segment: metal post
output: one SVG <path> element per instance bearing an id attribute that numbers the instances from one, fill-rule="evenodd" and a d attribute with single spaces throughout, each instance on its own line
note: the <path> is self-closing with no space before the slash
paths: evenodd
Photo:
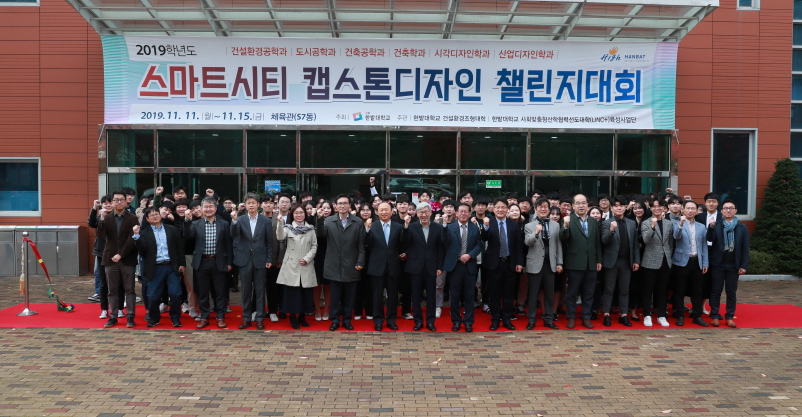
<path id="1" fill-rule="evenodd" d="M 30 316 L 38 314 L 38 313 L 29 309 L 29 280 L 27 256 L 29 242 L 23 240 L 24 248 L 22 255 L 24 268 L 25 302 L 25 307 L 23 311 L 17 314 L 17 316 Z M 23 232 L 23 238 L 27 239 L 29 235 L 28 232 Z"/>

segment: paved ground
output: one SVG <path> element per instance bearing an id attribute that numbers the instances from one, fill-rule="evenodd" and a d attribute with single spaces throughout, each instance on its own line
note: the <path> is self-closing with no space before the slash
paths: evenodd
<path id="1" fill-rule="evenodd" d="M 121 416 L 126 415 L 306 415 L 310 416 L 407 415 L 411 416 L 492 415 L 653 416 L 680 415 L 708 416 L 777 415 L 802 416 L 802 329 L 706 329 L 673 327 L 669 329 L 564 332 L 526 331 L 471 334 L 217 331 L 75 330 L 0 330 L 0 415 L 28 416 L 39 415 Z M 802 282 L 744 282 L 738 292 L 742 302 L 802 305 Z M 66 301 L 83 303 L 92 285 L 89 278 L 56 278 L 56 289 Z M 0 278 L 0 309 L 20 302 L 17 279 Z M 43 302 L 44 287 L 34 285 L 32 301 Z"/>

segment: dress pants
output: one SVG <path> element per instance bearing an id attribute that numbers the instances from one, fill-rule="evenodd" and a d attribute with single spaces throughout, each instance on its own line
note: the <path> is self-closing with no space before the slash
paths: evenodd
<path id="1" fill-rule="evenodd" d="M 435 293 L 436 281 L 436 276 L 427 274 L 425 268 L 419 273 L 410 275 L 411 292 L 410 295 L 412 306 L 412 312 L 415 323 L 426 325 L 435 323 L 436 297 Z M 422 310 L 422 293 L 424 289 L 426 293 L 426 301 L 427 305 L 426 312 L 426 320 L 423 319 Z"/>
<path id="2" fill-rule="evenodd" d="M 624 258 L 618 257 L 613 268 L 604 268 L 604 288 L 602 304 L 602 311 L 609 314 L 612 306 L 614 292 L 617 284 L 618 288 L 619 313 L 623 315 L 627 314 L 629 310 L 629 292 L 632 267 L 628 257 Z"/>
<path id="3" fill-rule="evenodd" d="M 250 321 L 255 310 L 256 314 L 256 320 L 260 321 L 264 320 L 266 315 L 265 308 L 265 296 L 264 298 L 267 272 L 266 268 L 255 269 L 253 263 L 250 259 L 245 265 L 239 267 L 239 276 L 242 286 L 242 294 L 241 294 L 243 313 L 243 321 Z"/>
<path id="4" fill-rule="evenodd" d="M 399 303 L 401 307 L 401 315 L 411 313 L 411 304 L 412 300 L 411 295 L 411 289 L 410 274 L 402 271 L 399 276 L 398 279 Z M 402 263 L 402 269 L 404 269 L 406 263 L 404 260 Z"/>
<path id="5" fill-rule="evenodd" d="M 658 317 L 667 317 L 667 295 L 671 271 L 665 257 L 663 257 L 662 264 L 659 269 L 642 268 L 642 276 L 643 280 L 642 291 L 642 299 L 643 315 L 648 316 L 652 314 L 652 307 L 654 307 L 655 312 Z"/>
<path id="6" fill-rule="evenodd" d="M 690 296 L 692 303 L 692 309 L 690 315 L 692 319 L 701 317 L 703 296 L 702 292 L 703 284 L 703 275 L 696 257 L 689 258 L 688 262 L 685 267 L 674 266 L 677 272 L 674 291 L 673 308 L 674 317 L 680 317 L 684 315 L 684 300 L 686 293 Z"/>
<path id="7" fill-rule="evenodd" d="M 121 281 L 125 292 L 125 302 L 127 306 L 127 317 L 133 318 L 135 314 L 136 295 L 135 292 L 135 266 L 129 266 L 123 265 L 118 262 L 111 266 L 106 266 L 105 271 L 108 283 L 109 316 L 122 308 L 118 295 L 121 291 L 120 287 Z"/>
<path id="8" fill-rule="evenodd" d="M 732 320 L 734 317 L 736 306 L 736 295 L 739 279 L 739 275 L 737 269 L 733 270 L 727 270 L 720 267 L 713 269 L 712 276 L 712 291 L 709 297 L 709 302 L 711 309 L 711 318 L 722 320 L 720 313 L 720 301 L 722 290 L 726 288 L 726 313 L 723 319 Z"/>
<path id="9" fill-rule="evenodd" d="M 542 318 L 544 322 L 554 322 L 554 314 L 553 310 L 555 273 L 552 271 L 549 257 L 545 257 L 541 271 L 536 274 L 528 274 L 528 308 L 527 315 L 530 322 L 535 321 L 537 308 L 538 294 L 542 288 L 543 291 L 543 307 Z"/>
<path id="10" fill-rule="evenodd" d="M 450 283 L 450 308 L 452 324 L 474 325 L 474 310 L 473 301 L 475 297 L 476 287 L 476 274 L 469 273 L 466 264 L 461 262 L 457 262 L 453 270 L 448 272 Z M 460 313 L 460 302 L 461 298 L 465 303 L 465 313 L 463 318 Z"/>
<path id="11" fill-rule="evenodd" d="M 508 259 L 501 259 L 497 267 L 488 271 L 488 279 L 486 284 L 489 285 L 489 303 L 491 318 L 491 322 L 507 321 L 512 319 L 514 312 L 513 301 L 517 284 L 517 273 L 510 269 L 510 264 Z M 465 300 L 467 307 L 473 307 L 469 300 Z"/>
<path id="12" fill-rule="evenodd" d="M 444 293 L 446 282 L 447 276 L 447 272 L 443 271 L 442 275 L 436 275 L 436 307 L 443 307 L 444 299 Z"/>
<path id="13" fill-rule="evenodd" d="M 228 303 L 228 290 L 226 271 L 218 271 L 215 259 L 205 259 L 201 259 L 199 268 L 194 271 L 195 281 L 195 289 L 198 293 L 199 297 L 200 315 L 201 319 L 209 320 L 211 311 L 210 300 L 210 291 L 214 289 L 215 305 L 215 313 L 216 319 L 224 319 Z"/>
<path id="14" fill-rule="evenodd" d="M 339 324 L 341 317 L 343 323 L 350 323 L 356 296 L 358 282 L 343 282 L 330 280 L 331 298 L 330 320 L 334 324 Z"/>
<path id="15" fill-rule="evenodd" d="M 101 265 L 101 257 L 96 257 L 95 268 L 96 275 L 98 276 L 100 282 L 100 286 L 97 294 L 99 295 L 100 301 L 101 310 L 105 310 L 108 311 L 109 304 L 108 297 L 108 284 L 104 266 Z M 117 313 L 115 310 L 115 314 Z"/>
<path id="16" fill-rule="evenodd" d="M 357 284 L 356 288 L 354 304 L 353 303 L 354 311 L 354 315 L 362 316 L 364 312 L 364 316 L 372 316 L 373 312 L 373 302 L 370 277 L 367 275 L 366 268 L 362 268 L 360 275 L 360 279 Z"/>
<path id="17" fill-rule="evenodd" d="M 383 324 L 386 318 L 387 325 L 396 323 L 398 311 L 398 281 L 399 277 L 390 277 L 387 268 L 382 276 L 377 276 L 369 275 L 372 287 L 373 317 L 374 323 L 377 325 Z M 383 297 L 385 286 L 387 290 L 387 312 L 385 318 Z"/>
<path id="18" fill-rule="evenodd" d="M 191 311 L 197 312 L 198 304 L 198 298 L 197 294 L 194 290 L 194 272 L 192 267 L 193 255 L 185 255 L 186 264 L 183 279 L 187 292 L 187 301 Z"/>
<path id="19" fill-rule="evenodd" d="M 596 270 L 567 270 L 567 287 L 566 302 L 567 318 L 575 318 L 576 314 L 576 298 L 581 295 L 582 307 L 581 319 L 590 319 L 591 315 L 591 310 L 594 298 L 594 290 L 597 274 Z"/>
<path id="20" fill-rule="evenodd" d="M 265 288 L 267 300 L 266 305 L 269 314 L 277 314 L 279 310 L 279 305 L 281 296 L 280 291 L 281 284 L 277 284 L 277 279 L 281 268 L 274 264 L 272 267 L 266 270 L 266 281 Z"/>
<path id="21" fill-rule="evenodd" d="M 172 321 L 180 319 L 181 311 L 181 297 L 180 278 L 173 270 L 171 265 L 156 265 L 154 271 L 153 277 L 143 277 L 143 279 L 148 281 L 148 298 L 150 302 L 147 308 L 151 322 L 158 322 L 161 314 L 159 309 L 161 301 L 161 295 L 166 287 L 169 297 L 169 302 L 170 306 L 169 315 Z"/>

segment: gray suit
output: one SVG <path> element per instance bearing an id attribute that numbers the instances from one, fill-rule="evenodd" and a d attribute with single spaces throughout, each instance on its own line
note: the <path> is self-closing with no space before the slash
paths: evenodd
<path id="1" fill-rule="evenodd" d="M 316 224 L 316 232 L 318 240 L 326 239 L 327 243 L 323 277 L 331 281 L 331 313 L 330 318 L 333 324 L 339 324 L 341 315 L 344 324 L 350 322 L 356 296 L 356 286 L 361 277 L 361 271 L 355 269 L 356 266 L 365 266 L 365 240 L 366 232 L 362 221 L 354 215 L 348 214 L 344 228 L 340 215 L 336 214 L 324 219 L 319 217 Z"/>
<path id="2" fill-rule="evenodd" d="M 548 220 L 548 257 L 546 251 L 546 245 L 543 238 L 544 232 L 536 233 L 539 223 L 535 215 L 532 222 L 527 223 L 524 229 L 524 242 L 529 248 L 526 258 L 525 268 L 528 275 L 528 310 L 527 314 L 529 322 L 533 323 L 536 319 L 536 311 L 539 290 L 543 289 L 543 310 L 542 317 L 545 323 L 553 323 L 554 317 L 554 309 L 553 305 L 554 295 L 554 286 L 556 267 L 563 264 L 562 244 L 560 240 L 560 225 L 552 220 Z"/>
<path id="3" fill-rule="evenodd" d="M 644 251 L 641 264 L 642 270 L 642 303 L 644 316 L 650 316 L 653 305 L 658 317 L 667 317 L 667 294 L 672 263 L 673 247 L 674 243 L 672 222 L 667 218 L 662 220 L 662 228 L 658 222 L 653 229 L 651 225 L 651 219 L 644 219 L 641 224 L 641 234 L 644 244 Z"/>
<path id="4" fill-rule="evenodd" d="M 256 215 L 256 227 L 252 234 L 249 215 L 247 213 L 231 224 L 231 234 L 234 241 L 234 264 L 239 267 L 239 275 L 242 286 L 243 322 L 249 322 L 254 311 L 254 298 L 255 302 L 256 320 L 261 322 L 265 317 L 265 290 L 267 270 L 265 265 L 271 261 L 273 253 L 273 243 L 271 221 L 268 217 L 260 214 Z M 254 291 L 257 296 L 253 297 Z"/>
<path id="5" fill-rule="evenodd" d="M 600 225 L 603 250 L 602 263 L 604 270 L 604 290 L 602 300 L 602 309 L 604 313 L 610 313 L 614 291 L 617 283 L 619 292 L 619 305 L 621 314 L 627 314 L 629 310 L 629 288 L 633 266 L 640 263 L 640 252 L 638 244 L 637 225 L 634 220 L 624 217 L 620 219 L 612 216 L 609 219 L 602 221 Z M 622 229 L 625 229 L 628 256 L 624 257 L 621 256 Z M 615 221 L 618 226 L 615 230 L 611 231 L 611 223 Z"/>

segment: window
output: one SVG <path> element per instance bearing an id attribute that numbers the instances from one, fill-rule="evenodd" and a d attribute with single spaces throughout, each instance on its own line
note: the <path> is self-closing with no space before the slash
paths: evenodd
<path id="1" fill-rule="evenodd" d="M 802 179 L 802 132 L 791 132 L 790 153 L 790 158 L 795 161 L 800 168 L 800 176 Z"/>
<path id="2" fill-rule="evenodd" d="M 613 170 L 613 134 L 575 133 L 533 133 L 531 137 L 531 169 L 536 170 Z"/>
<path id="3" fill-rule="evenodd" d="M 738 214 L 750 218 L 754 218 L 755 203 L 754 186 L 756 165 L 755 139 L 756 131 L 713 131 L 711 185 L 711 190 L 720 195 L 722 201 L 728 198 L 733 200 L 738 208 Z"/>
<path id="4" fill-rule="evenodd" d="M 218 167 L 243 167 L 243 132 L 239 130 L 222 130 L 218 131 L 196 130 L 166 130 L 158 132 L 158 145 L 159 167 L 191 167 L 195 168 Z"/>
<path id="5" fill-rule="evenodd" d="M 469 132 L 463 132 L 461 136 L 462 169 L 499 169 L 526 170 L 526 133 Z"/>
<path id="6" fill-rule="evenodd" d="M 301 131 L 301 168 L 385 168 L 386 152 L 386 131 Z"/>
<path id="7" fill-rule="evenodd" d="M 738 7 L 736 7 L 740 10 L 759 10 L 759 8 L 760 0 L 738 0 Z"/>
<path id="8" fill-rule="evenodd" d="M 792 71 L 797 72 L 802 72 L 802 49 L 797 49 L 793 51 L 793 58 Z"/>
<path id="9" fill-rule="evenodd" d="M 40 160 L 36 158 L 2 158 L 0 162 L 0 216 L 41 216 L 41 207 Z"/>
<path id="10" fill-rule="evenodd" d="M 670 136 L 666 135 L 638 135 L 622 134 L 618 136 L 617 145 L 617 170 L 642 171 L 669 171 L 670 140 Z"/>
<path id="11" fill-rule="evenodd" d="M 402 169 L 456 169 L 456 132 L 400 131 L 390 131 L 390 167 Z"/>
<path id="12" fill-rule="evenodd" d="M 265 167 L 270 168 L 278 167 L 287 168 L 296 168 L 296 131 L 283 131 L 247 131 L 247 159 L 248 167 L 255 168 L 261 168 Z"/>
<path id="13" fill-rule="evenodd" d="M 154 167 L 154 159 L 153 155 L 154 141 L 152 130 L 108 130 L 107 153 L 107 162 L 109 167 Z"/>
<path id="14" fill-rule="evenodd" d="M 802 20 L 802 0 L 794 0 L 793 17 L 794 20 Z"/>
<path id="15" fill-rule="evenodd" d="M 39 6 L 39 0 L 0 0 L 0 6 Z"/>

